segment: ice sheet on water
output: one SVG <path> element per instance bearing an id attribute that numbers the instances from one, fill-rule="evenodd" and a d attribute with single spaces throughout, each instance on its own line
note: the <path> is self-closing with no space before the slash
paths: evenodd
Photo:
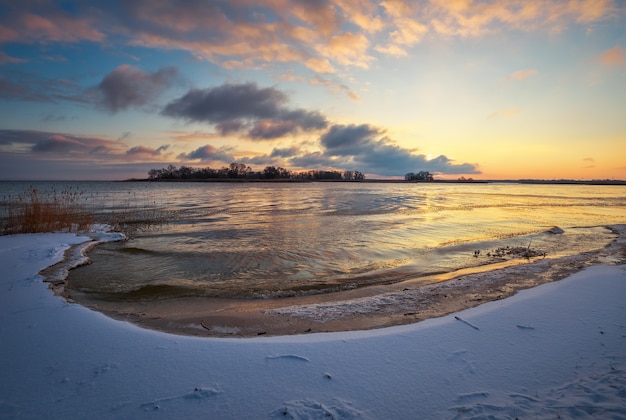
<path id="1" fill-rule="evenodd" d="M 45 270 L 45 281 L 54 284 L 63 284 L 68 276 L 69 270 L 90 263 L 87 253 L 95 246 L 101 243 L 126 240 L 126 236 L 122 233 L 118 232 L 112 232 L 112 227 L 105 224 L 93 224 L 87 233 L 88 236 L 79 236 L 84 240 L 73 247 L 63 243 L 57 244 L 53 249 L 55 256 L 54 260 L 61 260 L 59 263 Z M 65 252 L 65 258 L 62 257 Z"/>

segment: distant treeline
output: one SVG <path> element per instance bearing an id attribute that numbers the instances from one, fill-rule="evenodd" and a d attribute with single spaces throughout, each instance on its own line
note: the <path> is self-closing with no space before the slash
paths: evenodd
<path id="1" fill-rule="evenodd" d="M 253 171 L 250 167 L 240 163 L 232 163 L 227 167 L 223 167 L 218 169 L 208 168 L 195 168 L 184 166 L 178 168 L 174 165 L 170 165 L 165 168 L 159 169 L 151 169 L 148 173 L 149 180 L 199 180 L 222 179 L 262 179 L 267 180 L 274 179 L 297 180 L 331 180 L 360 181 L 365 179 L 365 175 L 358 171 L 340 171 L 312 170 L 297 172 L 291 171 L 280 167 L 268 166 L 261 171 Z"/>

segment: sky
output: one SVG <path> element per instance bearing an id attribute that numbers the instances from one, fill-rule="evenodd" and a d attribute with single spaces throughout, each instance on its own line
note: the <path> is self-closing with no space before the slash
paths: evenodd
<path id="1" fill-rule="evenodd" d="M 428 171 L 441 179 L 473 178 L 478 179 L 626 179 L 626 2 L 619 0 L 382 0 L 293 0 L 177 1 L 173 0 L 91 1 L 0 0 L 0 180 L 73 180 L 145 178 L 149 170 L 169 165 L 220 168 L 236 161 L 257 170 L 276 165 L 295 171 L 312 169 L 359 170 L 371 178 L 402 178 L 408 172 Z"/>

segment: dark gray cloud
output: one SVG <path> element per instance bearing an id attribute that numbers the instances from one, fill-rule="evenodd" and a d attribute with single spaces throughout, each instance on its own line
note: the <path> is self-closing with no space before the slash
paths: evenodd
<path id="1" fill-rule="evenodd" d="M 131 156 L 161 156 L 170 146 L 166 144 L 161 146 L 157 148 L 153 148 L 147 147 L 142 145 L 133 147 L 125 152 L 126 155 Z"/>
<path id="2" fill-rule="evenodd" d="M 28 150 L 33 154 L 48 154 L 89 153 L 96 148 L 105 149 L 121 151 L 124 145 L 118 142 L 111 140 L 94 137 L 86 137 L 63 133 L 32 130 L 0 130 L 0 144 L 11 145 L 16 145 L 18 150 Z"/>
<path id="3" fill-rule="evenodd" d="M 182 153 L 177 156 L 178 159 L 185 160 L 217 161 L 220 161 L 226 163 L 231 163 L 235 161 L 234 156 L 230 153 L 229 149 L 223 148 L 217 148 L 211 145 L 206 145 L 201 147 L 188 153 Z"/>
<path id="4" fill-rule="evenodd" d="M 287 158 L 290 157 L 297 156 L 300 151 L 300 149 L 296 147 L 292 147 L 288 148 L 274 148 L 269 156 L 274 158 L 277 157 Z"/>
<path id="5" fill-rule="evenodd" d="M 86 152 L 93 148 L 89 143 L 78 139 L 64 136 L 59 134 L 55 134 L 45 139 L 38 141 L 31 149 L 33 152 L 56 153 Z"/>
<path id="6" fill-rule="evenodd" d="M 366 124 L 360 125 L 333 125 L 320 139 L 321 144 L 326 148 L 329 153 L 340 155 L 358 154 L 362 145 L 374 142 L 374 138 L 383 132 Z"/>
<path id="7" fill-rule="evenodd" d="M 171 86 L 177 77 L 179 71 L 174 67 L 168 67 L 162 68 L 153 73 L 146 73 L 130 65 L 122 65 L 117 68 L 105 76 L 95 89 L 99 93 L 98 101 L 100 105 L 111 112 L 117 112 L 128 108 L 132 106 L 143 106 L 149 104 L 167 88 Z"/>
<path id="8" fill-rule="evenodd" d="M 476 165 L 467 163 L 458 164 L 443 155 L 428 160 L 426 156 L 398 146 L 386 136 L 384 130 L 365 124 L 360 125 L 333 125 L 319 138 L 323 149 L 319 152 L 304 154 L 291 158 L 289 162 L 300 167 L 335 168 L 344 170 L 355 169 L 365 173 L 370 173 L 385 176 L 397 176 L 405 173 L 423 170 L 443 174 L 475 174 L 480 173 Z"/>
<path id="9" fill-rule="evenodd" d="M 49 133 L 32 130 L 16 130 L 2 129 L 0 132 L 0 144 L 4 145 L 19 144 L 27 144 L 31 145 L 36 143 L 41 140 L 44 140 L 54 133 Z"/>
<path id="10" fill-rule="evenodd" d="M 153 73 L 146 73 L 134 67 L 127 65 L 123 65 L 107 74 L 97 86 L 86 88 L 73 80 L 45 78 L 32 73 L 17 71 L 7 72 L 0 77 L 0 99 L 47 103 L 71 102 L 90 105 L 97 105 L 111 112 L 117 112 L 133 106 L 143 106 L 151 104 L 160 94 L 178 79 L 178 70 L 173 67 L 162 68 Z M 52 121 L 54 114 L 44 117 L 48 121 Z"/>
<path id="11" fill-rule="evenodd" d="M 288 101 L 284 93 L 274 88 L 260 88 L 254 83 L 245 83 L 243 84 L 225 84 L 217 87 L 205 89 L 192 89 L 181 97 L 169 103 L 163 110 L 164 115 L 183 118 L 190 121 L 201 122 L 220 123 L 232 121 L 271 118 L 279 114 L 282 105 Z"/>
<path id="12" fill-rule="evenodd" d="M 158 160 L 166 155 L 170 145 L 163 145 L 157 148 L 153 148 L 141 145 L 128 149 L 126 144 L 118 140 L 113 140 L 94 137 L 84 137 L 71 134 L 29 130 L 0 130 L 0 145 L 15 146 L 12 153 L 33 158 L 65 159 L 69 157 L 73 159 L 80 159 L 91 162 L 95 159 L 102 160 L 99 164 L 105 164 L 109 161 L 125 161 Z"/>
<path id="13" fill-rule="evenodd" d="M 360 170 L 359 168 L 353 168 L 349 160 L 345 159 L 339 160 L 333 159 L 324 152 L 313 152 L 311 153 L 306 153 L 289 159 L 290 164 L 296 167 L 315 169 L 330 169 L 334 168 L 341 169 L 347 169 L 347 168 Z M 367 171 L 361 170 L 363 173 Z"/>
<path id="14" fill-rule="evenodd" d="M 281 91 L 273 87 L 265 88 L 260 88 L 254 83 L 243 83 L 241 84 L 225 84 L 217 87 L 205 89 L 192 89 L 181 97 L 172 101 L 164 107 L 162 114 L 170 117 L 181 118 L 191 122 L 202 122 L 214 124 L 217 130 L 223 135 L 244 131 L 249 138 L 262 140 L 279 138 L 289 134 L 294 134 L 300 131 L 307 131 L 325 129 L 328 124 L 326 117 L 319 112 L 300 109 L 292 109 L 288 107 L 288 97 Z"/>

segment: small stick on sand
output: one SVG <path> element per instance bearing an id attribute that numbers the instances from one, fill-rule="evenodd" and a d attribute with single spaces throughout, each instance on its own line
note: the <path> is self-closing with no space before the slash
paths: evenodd
<path id="1" fill-rule="evenodd" d="M 480 330 L 479 327 L 476 326 L 467 321 L 464 320 L 457 316 L 454 317 L 454 318 L 459 321 L 460 321 L 476 330 Z"/>

